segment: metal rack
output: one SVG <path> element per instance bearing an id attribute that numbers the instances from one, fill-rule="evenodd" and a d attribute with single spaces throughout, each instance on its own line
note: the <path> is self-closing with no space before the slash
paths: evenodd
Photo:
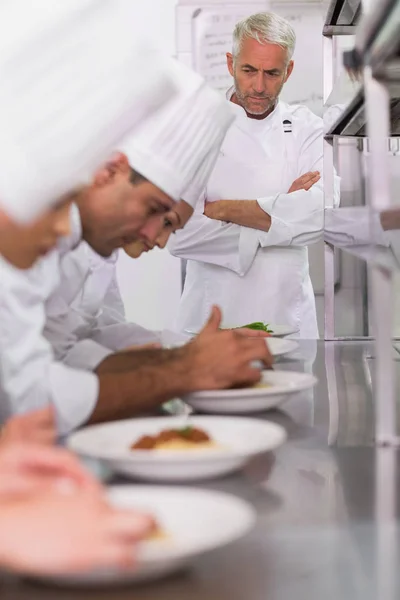
<path id="1" fill-rule="evenodd" d="M 335 76 L 334 71 L 335 37 L 339 35 L 355 35 L 356 27 L 361 15 L 361 0 L 331 0 L 327 9 L 325 23 L 323 29 L 324 81 L 324 109 L 330 106 L 335 95 Z M 335 248 L 331 245 L 325 242 L 324 249 L 325 283 L 325 317 L 324 321 L 325 339 L 335 339 L 334 303 L 335 285 Z M 336 136 L 330 135 L 324 140 L 324 194 L 326 207 L 333 207 L 334 197 L 334 176 L 333 167 L 337 168 L 338 156 L 338 148 Z"/>
<path id="2" fill-rule="evenodd" d="M 363 16 L 359 2 L 331 1 L 324 29 L 324 44 L 326 52 L 333 35 L 347 33 L 351 30 L 355 35 L 355 47 L 345 58 L 346 67 L 354 75 L 362 79 L 362 84 L 350 103 L 327 133 L 325 140 L 326 157 L 325 161 L 326 171 L 325 194 L 328 208 L 332 192 L 331 188 L 335 149 L 338 139 L 343 136 L 361 138 L 368 136 L 370 163 L 366 179 L 367 197 L 372 216 L 390 208 L 392 203 L 388 159 L 388 140 L 400 134 L 400 0 L 362 0 Z M 374 249 L 359 251 L 353 248 L 352 252 L 367 261 L 370 284 L 372 313 L 376 346 L 376 374 L 375 401 L 377 409 L 377 423 L 376 440 L 378 444 L 397 444 L 395 409 L 392 333 L 393 316 L 392 305 L 393 296 L 392 269 L 383 261 L 377 260 L 378 252 Z M 334 243 L 325 245 L 326 292 L 327 296 L 325 337 L 334 337 L 333 294 L 331 287 L 332 258 L 334 254 Z M 345 15 L 353 15 L 353 20 L 344 25 L 337 21 Z"/>

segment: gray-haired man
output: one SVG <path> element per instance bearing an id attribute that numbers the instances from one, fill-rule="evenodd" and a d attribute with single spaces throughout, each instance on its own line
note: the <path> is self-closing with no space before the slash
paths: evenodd
<path id="1" fill-rule="evenodd" d="M 225 138 L 218 160 L 203 196 L 198 203 L 195 214 L 184 230 L 175 236 L 170 248 L 172 253 L 188 260 L 186 283 L 180 307 L 179 329 L 199 329 L 207 317 L 209 305 L 215 303 L 222 307 L 225 326 L 237 326 L 254 320 L 286 325 L 303 338 L 318 338 L 314 295 L 309 273 L 307 246 L 322 238 L 324 203 L 321 175 L 323 159 L 323 121 L 304 106 L 286 104 L 279 100 L 279 96 L 294 67 L 295 32 L 289 22 L 274 13 L 258 13 L 238 23 L 234 29 L 232 53 L 227 53 L 227 65 L 235 84 L 226 94 L 237 114 L 237 119 Z"/>

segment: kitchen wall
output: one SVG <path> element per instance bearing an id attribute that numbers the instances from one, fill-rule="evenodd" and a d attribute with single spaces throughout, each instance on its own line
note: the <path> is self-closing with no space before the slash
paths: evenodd
<path id="1" fill-rule="evenodd" d="M 171 256 L 168 251 L 155 250 L 137 260 L 132 260 L 122 252 L 117 267 L 118 279 L 126 310 L 127 318 L 149 328 L 160 329 L 171 327 L 176 317 L 181 288 L 180 260 Z M 133 31 L 148 32 L 155 44 L 170 55 L 175 55 L 175 10 L 178 0 L 127 0 L 131 6 Z"/>

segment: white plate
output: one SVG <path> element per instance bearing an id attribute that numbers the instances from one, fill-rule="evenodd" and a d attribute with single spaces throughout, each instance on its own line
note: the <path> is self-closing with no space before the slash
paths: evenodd
<path id="1" fill-rule="evenodd" d="M 245 388 L 241 389 L 206 391 L 198 392 L 185 396 L 184 400 L 195 409 L 201 412 L 229 414 L 243 414 L 267 410 L 277 406 L 286 400 L 289 396 L 308 389 L 314 386 L 318 380 L 313 375 L 306 373 L 286 371 L 264 371 L 262 375 L 262 381 L 271 385 L 271 387 L 263 388 Z"/>
<path id="2" fill-rule="evenodd" d="M 164 429 L 183 427 L 186 423 L 183 417 L 159 417 L 127 420 L 91 426 L 72 434 L 68 441 L 69 448 L 83 456 L 102 460 L 115 472 L 149 481 L 189 481 L 220 476 L 240 469 L 254 456 L 274 449 L 285 441 L 286 434 L 283 428 L 273 423 L 259 421 L 254 419 L 223 417 L 191 416 L 188 424 L 205 430 L 220 447 L 185 451 L 130 450 L 131 444 L 136 442 L 142 435 L 154 435 Z"/>
<path id="3" fill-rule="evenodd" d="M 69 575 L 54 576 L 44 579 L 54 584 L 72 586 L 112 584 L 153 580 L 187 566 L 196 556 L 223 546 L 244 536 L 255 525 L 255 510 L 247 503 L 233 496 L 212 491 L 179 487 L 174 488 L 143 486 L 115 486 L 109 488 L 109 496 L 112 503 L 119 507 L 143 510 L 154 515 L 158 523 L 167 535 L 166 540 L 157 540 L 140 544 L 137 570 L 130 572 L 119 572 L 107 570 Z"/>
<path id="4" fill-rule="evenodd" d="M 282 339 L 274 337 L 264 338 L 271 352 L 274 357 L 279 357 L 294 352 L 298 347 L 298 343 L 290 339 Z M 169 346 L 171 347 L 179 347 L 183 346 L 186 342 L 177 342 Z"/>
<path id="5" fill-rule="evenodd" d="M 279 324 L 268 324 L 271 330 L 274 337 L 283 337 L 297 333 L 298 333 L 298 329 L 292 326 Z M 192 336 L 199 334 L 200 330 L 190 329 L 192 328 L 188 328 L 184 330 L 187 334 Z M 223 328 L 227 329 L 231 329 L 237 326 Z"/>
<path id="6" fill-rule="evenodd" d="M 272 337 L 264 338 L 270 350 L 271 354 L 275 357 L 284 356 L 282 355 L 288 354 L 298 349 L 298 343 L 292 340 L 288 339 L 283 339 Z"/>

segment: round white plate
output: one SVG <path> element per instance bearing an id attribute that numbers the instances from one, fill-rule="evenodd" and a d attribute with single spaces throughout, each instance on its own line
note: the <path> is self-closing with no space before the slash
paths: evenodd
<path id="1" fill-rule="evenodd" d="M 284 371 L 271 371 L 262 372 L 262 382 L 270 384 L 268 388 L 248 388 L 225 390 L 202 391 L 185 396 L 184 400 L 196 410 L 201 412 L 229 414 L 243 414 L 268 410 L 279 405 L 290 396 L 313 387 L 318 380 L 312 375 L 307 373 Z"/>
<path id="2" fill-rule="evenodd" d="M 269 328 L 271 329 L 273 337 L 283 337 L 297 333 L 298 333 L 298 329 L 292 326 L 279 324 L 269 324 Z M 192 328 L 188 328 L 184 330 L 186 334 L 193 336 L 198 334 L 201 330 L 190 329 Z M 227 329 L 231 329 L 237 326 L 223 328 Z"/>
<path id="3" fill-rule="evenodd" d="M 298 347 L 298 343 L 290 339 L 284 339 L 273 337 L 264 338 L 267 343 L 271 353 L 274 357 L 278 357 L 294 352 Z M 176 342 L 178 343 L 171 344 L 170 347 L 180 347 L 187 342 Z"/>
<path id="4" fill-rule="evenodd" d="M 270 350 L 271 354 L 275 357 L 283 356 L 297 350 L 298 346 L 298 342 L 288 339 L 283 339 L 272 337 L 264 338 Z"/>
<path id="5" fill-rule="evenodd" d="M 283 428 L 273 423 L 244 418 L 224 417 L 191 416 L 187 422 L 181 417 L 159 417 L 128 420 L 90 426 L 71 435 L 68 440 L 68 445 L 72 450 L 85 457 L 95 458 L 103 461 L 115 472 L 149 481 L 190 481 L 220 476 L 240 469 L 254 456 L 274 449 L 285 441 L 286 434 Z M 188 424 L 204 429 L 219 446 L 214 448 L 180 451 L 130 450 L 130 446 L 144 435 L 154 435 L 165 429 L 182 427 Z"/>
<path id="6" fill-rule="evenodd" d="M 72 586 L 112 584 L 153 580 L 186 566 L 197 556 L 208 551 L 224 546 L 242 537 L 254 526 L 256 518 L 254 509 L 247 503 L 233 496 L 212 491 L 179 487 L 174 488 L 143 486 L 115 486 L 109 488 L 109 498 L 114 505 L 124 508 L 138 509 L 154 515 L 159 525 L 166 534 L 166 538 L 142 543 L 139 547 L 137 568 L 133 571 L 121 572 L 106 570 L 68 575 L 54 576 L 44 579 L 54 584 Z"/>

